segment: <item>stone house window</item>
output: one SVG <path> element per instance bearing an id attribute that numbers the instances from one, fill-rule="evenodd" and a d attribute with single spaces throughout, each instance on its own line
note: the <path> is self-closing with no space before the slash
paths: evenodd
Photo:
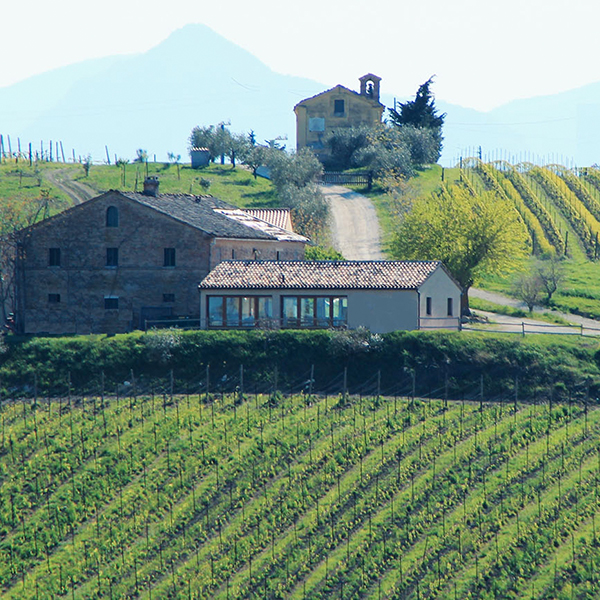
<path id="1" fill-rule="evenodd" d="M 106 267 L 118 267 L 118 248 L 106 248 Z"/>
<path id="2" fill-rule="evenodd" d="M 61 267 L 61 248 L 49 248 L 48 265 L 52 267 Z"/>
<path id="3" fill-rule="evenodd" d="M 51 304 L 56 304 L 60 303 L 61 299 L 60 294 L 56 293 L 49 293 L 48 296 L 48 303 Z"/>
<path id="4" fill-rule="evenodd" d="M 453 298 L 448 298 L 447 301 L 447 316 L 453 316 Z"/>
<path id="5" fill-rule="evenodd" d="M 104 299 L 104 308 L 107 310 L 115 310 L 119 308 L 119 297 L 109 296 L 105 296 Z"/>
<path id="6" fill-rule="evenodd" d="M 113 206 L 107 207 L 106 216 L 106 227 L 119 227 L 119 215 L 117 207 Z"/>
<path id="7" fill-rule="evenodd" d="M 427 316 L 431 316 L 432 312 L 432 297 L 426 297 L 426 314 Z"/>
<path id="8" fill-rule="evenodd" d="M 334 101 L 334 116 L 340 117 L 345 115 L 345 101 L 342 99 L 337 99 L 335 100 Z"/>
<path id="9" fill-rule="evenodd" d="M 173 293 L 163 293 L 163 302 L 171 303 L 175 302 L 175 294 Z"/>
<path id="10" fill-rule="evenodd" d="M 163 267 L 176 267 L 176 248 L 164 248 L 164 258 Z"/>

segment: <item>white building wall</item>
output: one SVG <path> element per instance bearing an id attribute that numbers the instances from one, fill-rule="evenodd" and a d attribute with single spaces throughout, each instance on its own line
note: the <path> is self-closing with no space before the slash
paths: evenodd
<path id="1" fill-rule="evenodd" d="M 460 288 L 442 267 L 438 267 L 422 285 L 419 290 L 420 294 L 420 329 L 429 329 L 448 328 L 455 329 L 459 327 L 460 320 L 461 292 Z M 427 315 L 427 298 L 431 297 L 431 315 Z M 448 298 L 452 299 L 452 316 L 448 316 Z"/>
<path id="2" fill-rule="evenodd" d="M 384 333 L 397 330 L 413 330 L 418 328 L 418 293 L 413 290 L 351 290 L 346 293 L 348 300 L 348 325 L 352 330 L 362 325 L 374 333 Z"/>

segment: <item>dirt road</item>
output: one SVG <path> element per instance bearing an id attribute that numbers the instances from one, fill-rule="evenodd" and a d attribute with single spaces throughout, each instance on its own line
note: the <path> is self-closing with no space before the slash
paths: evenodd
<path id="1" fill-rule="evenodd" d="M 535 313 L 542 313 L 553 314 L 576 326 L 592 330 L 600 330 L 600 321 L 584 317 L 574 314 L 551 310 L 545 307 L 539 306 L 535 306 L 533 311 L 532 318 L 535 318 Z M 501 305 L 521 309 L 526 311 L 527 309 L 524 303 L 516 299 L 497 293 L 479 289 L 471 288 L 469 292 L 470 297 L 478 298 Z M 501 315 L 496 315 L 495 319 L 497 322 Z"/>
<path id="2" fill-rule="evenodd" d="M 46 180 L 53 184 L 67 194 L 72 199 L 74 204 L 79 204 L 98 195 L 98 193 L 90 187 L 86 185 L 71 179 L 71 169 L 63 169 L 53 170 L 47 169 L 44 174 Z"/>
<path id="3" fill-rule="evenodd" d="M 381 249 L 381 236 L 379 224 L 375 208 L 369 199 L 345 187 L 334 185 L 321 185 L 321 189 L 330 206 L 331 217 L 332 240 L 334 248 L 348 260 L 381 260 L 385 259 Z"/>

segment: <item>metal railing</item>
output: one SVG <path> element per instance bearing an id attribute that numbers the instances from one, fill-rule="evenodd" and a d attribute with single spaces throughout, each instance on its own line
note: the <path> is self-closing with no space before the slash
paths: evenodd
<path id="1" fill-rule="evenodd" d="M 357 172 L 353 173 L 337 172 L 329 171 L 331 172 L 324 172 L 321 177 L 321 183 L 341 185 L 366 185 L 369 190 L 372 188 L 373 180 L 373 176 L 372 172 Z"/>

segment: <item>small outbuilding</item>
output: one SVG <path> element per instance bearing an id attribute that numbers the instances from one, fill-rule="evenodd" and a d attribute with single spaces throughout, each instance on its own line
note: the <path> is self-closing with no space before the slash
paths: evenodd
<path id="1" fill-rule="evenodd" d="M 398 330 L 437 329 L 460 329 L 461 288 L 440 261 L 228 261 L 218 264 L 200 283 L 200 305 L 201 327 L 211 329 L 248 328 L 355 328 L 363 326 L 376 333 L 382 333 Z"/>

